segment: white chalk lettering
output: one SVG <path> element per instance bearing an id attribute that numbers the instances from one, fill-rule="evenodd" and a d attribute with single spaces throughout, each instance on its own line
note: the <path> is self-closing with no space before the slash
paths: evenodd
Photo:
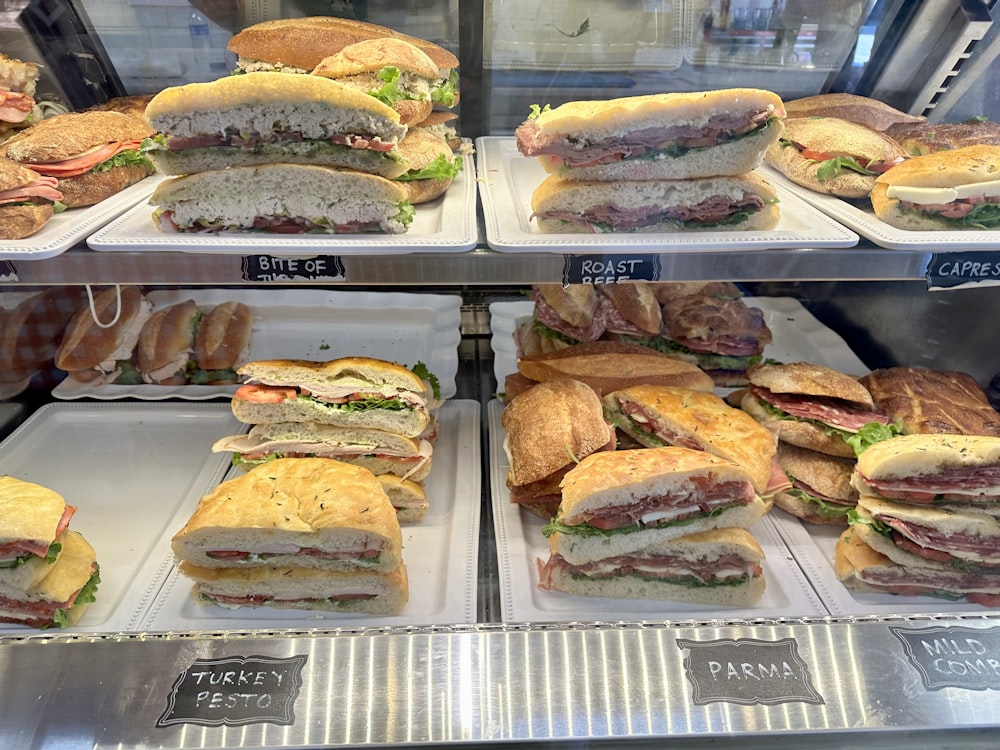
<path id="1" fill-rule="evenodd" d="M 714 680 L 718 681 L 722 678 L 729 680 L 799 680 L 798 675 L 789 663 L 784 661 L 779 664 L 774 662 L 767 664 L 746 662 L 738 663 L 730 661 L 725 663 L 710 660 L 708 663 L 709 671 Z"/>

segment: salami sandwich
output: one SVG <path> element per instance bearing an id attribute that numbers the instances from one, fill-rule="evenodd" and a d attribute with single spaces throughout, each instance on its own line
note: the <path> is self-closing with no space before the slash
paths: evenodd
<path id="1" fill-rule="evenodd" d="M 778 440 L 777 459 L 791 486 L 784 489 L 774 496 L 775 505 L 806 522 L 814 524 L 847 524 L 850 512 L 856 508 L 859 494 L 851 482 L 855 461 L 850 458 L 834 456 Z"/>
<path id="2" fill-rule="evenodd" d="M 514 131 L 520 154 L 537 159 L 548 173 L 572 180 L 676 180 L 744 174 L 760 166 L 765 150 L 781 136 L 785 111 L 781 100 L 773 91 L 739 88 L 697 92 L 664 93 L 604 100 L 571 101 L 554 108 L 539 108 Z"/>

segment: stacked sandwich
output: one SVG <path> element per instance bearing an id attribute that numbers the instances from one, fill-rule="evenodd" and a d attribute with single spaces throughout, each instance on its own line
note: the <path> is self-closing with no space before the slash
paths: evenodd
<path id="1" fill-rule="evenodd" d="M 762 517 L 767 507 L 754 490 L 752 478 L 738 465 L 701 450 L 673 446 L 595 453 L 581 459 L 561 481 L 562 498 L 557 516 L 543 528 L 552 550 L 546 562 L 539 561 L 539 588 L 581 595 L 615 598 L 658 599 L 718 605 L 748 606 L 758 602 L 766 586 L 762 569 L 763 551 L 747 529 Z"/>
<path id="2" fill-rule="evenodd" d="M 37 233 L 55 213 L 64 210 L 63 195 L 58 188 L 58 180 L 50 176 L 44 176 L 26 166 L 6 158 L 0 158 L 0 239 L 23 239 Z"/>
<path id="3" fill-rule="evenodd" d="M 205 495 L 184 527 L 172 537 L 172 547 L 182 573 L 194 581 L 193 594 L 199 602 L 231 608 L 264 606 L 285 609 L 327 610 L 380 615 L 400 614 L 408 598 L 408 580 L 402 557 L 401 531 L 394 509 L 372 472 L 360 467 L 319 458 L 282 458 L 222 483 Z"/>
<path id="4" fill-rule="evenodd" d="M 779 219 L 778 199 L 771 185 L 757 172 L 767 148 L 777 141 L 783 130 L 784 104 L 775 93 L 757 89 L 729 89 L 712 91 L 656 94 L 597 101 L 572 101 L 553 108 L 538 109 L 516 129 L 517 148 L 525 156 L 536 157 L 548 175 L 532 194 L 532 216 L 541 232 L 665 232 L 707 230 L 761 230 L 775 227 Z"/>
<path id="5" fill-rule="evenodd" d="M 46 487 L 3 475 L 0 479 L 0 622 L 10 622 L 40 628 L 69 626 L 78 622 L 88 604 L 94 601 L 100 578 L 95 551 L 80 533 L 68 528 L 76 508 L 67 504 L 61 495 Z"/>
<path id="6" fill-rule="evenodd" d="M 230 400 L 234 416 L 251 427 L 248 433 L 221 438 L 212 448 L 217 452 L 232 452 L 235 465 L 269 464 L 280 457 L 313 457 L 360 466 L 374 473 L 403 522 L 420 522 L 429 507 L 423 483 L 430 470 L 437 425 L 435 412 L 440 403 L 436 380 L 421 364 L 410 370 L 397 363 L 366 357 L 347 357 L 324 362 L 300 360 L 269 360 L 248 362 L 236 370 L 245 382 Z"/>
<path id="7" fill-rule="evenodd" d="M 778 437 L 778 461 L 792 486 L 775 494 L 775 504 L 806 522 L 844 524 L 857 501 L 857 492 L 850 480 L 856 458 L 874 444 L 892 437 L 899 429 L 877 408 L 871 394 L 857 379 L 828 367 L 804 362 L 783 364 L 758 364 L 748 370 L 749 384 L 740 402 L 741 408 Z"/>
<path id="8" fill-rule="evenodd" d="M 859 456 L 852 480 L 860 495 L 850 526 L 838 539 L 835 555 L 835 572 L 848 588 L 856 591 L 959 598 L 993 608 L 1000 603 L 1000 437 L 933 434 L 907 434 L 875 444 Z"/>

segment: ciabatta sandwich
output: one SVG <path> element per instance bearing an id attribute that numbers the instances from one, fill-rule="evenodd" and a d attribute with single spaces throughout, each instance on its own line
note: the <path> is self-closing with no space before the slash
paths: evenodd
<path id="1" fill-rule="evenodd" d="M 148 202 L 154 206 L 153 219 L 164 232 L 256 231 L 283 234 L 293 233 L 342 234 L 383 233 L 393 234 L 406 232 L 413 219 L 414 211 L 405 190 L 398 182 L 355 170 L 291 163 L 273 163 L 213 170 L 167 179 L 157 185 Z"/>
<path id="2" fill-rule="evenodd" d="M 58 188 L 58 179 L 41 175 L 28 167 L 6 158 L 0 158 L 0 239 L 22 239 L 37 233 L 56 212 L 64 209 L 63 195 Z"/>
<path id="3" fill-rule="evenodd" d="M 423 520 L 429 508 L 429 501 L 422 481 L 417 481 L 400 477 L 393 474 L 376 474 L 377 478 L 395 510 L 400 524 L 415 524 Z"/>
<path id="4" fill-rule="evenodd" d="M 664 600 L 720 606 L 752 606 L 762 597 L 765 587 L 762 565 L 764 553 L 756 539 L 742 527 L 709 530 L 654 544 L 627 555 L 576 565 L 569 563 L 560 554 L 552 554 L 544 564 L 539 561 L 539 589 L 547 591 L 557 590 L 576 595 L 621 599 Z"/>
<path id="5" fill-rule="evenodd" d="M 84 305 L 75 313 L 68 326 L 55 355 L 54 362 L 57 368 L 67 371 L 70 377 L 78 381 L 126 385 L 134 385 L 142 382 L 135 360 L 135 349 L 144 324 L 152 313 L 153 305 L 137 286 L 109 287 L 93 297 L 93 305 Z"/>
<path id="6" fill-rule="evenodd" d="M 237 372 L 247 381 L 234 395 L 231 402 L 233 414 L 241 421 L 248 424 L 292 422 L 313 422 L 347 428 L 377 429 L 413 438 L 420 436 L 432 425 L 432 412 L 438 405 L 433 389 L 419 375 L 400 364 L 368 357 L 346 357 L 324 362 L 303 360 L 264 360 L 245 363 Z"/>
<path id="7" fill-rule="evenodd" d="M 878 411 L 869 392 L 856 378 L 824 366 L 805 362 L 781 364 L 756 364 L 748 370 L 749 385 L 740 403 L 741 408 L 768 428 L 782 441 L 830 455 L 851 458 L 860 453 L 873 443 L 890 437 L 898 431 L 887 416 Z"/>
<path id="8" fill-rule="evenodd" d="M 765 156 L 766 163 L 797 184 L 814 191 L 848 199 L 866 198 L 874 187 L 877 177 L 904 161 L 908 155 L 893 139 L 880 132 L 856 123 L 832 117 L 806 117 L 786 120 L 784 136 L 769 148 Z"/>
<path id="9" fill-rule="evenodd" d="M 463 167 L 462 158 L 454 153 L 446 141 L 431 130 L 420 128 L 411 128 L 399 144 L 400 151 L 408 163 L 407 171 L 395 178 L 406 189 L 409 202 L 414 205 L 428 202 L 441 196 L 448 190 Z"/>
<path id="10" fill-rule="evenodd" d="M 774 92 L 744 88 L 708 91 L 655 94 L 604 100 L 572 101 L 550 109 L 543 107 L 522 123 L 515 131 L 518 150 L 525 156 L 536 157 L 547 172 L 575 180 L 674 180 L 744 174 L 761 165 L 765 150 L 780 137 L 785 110 L 782 101 Z"/>
<path id="11" fill-rule="evenodd" d="M 652 545 L 710 529 L 735 527 L 748 528 L 763 516 L 768 508 L 754 490 L 752 478 L 736 464 L 703 451 L 671 446 L 594 453 L 580 460 L 561 481 L 562 499 L 557 516 L 542 530 L 551 540 L 551 551 L 572 564 L 579 565 L 622 555 L 631 555 Z"/>
<path id="12" fill-rule="evenodd" d="M 34 114 L 36 103 L 34 98 L 39 74 L 38 66 L 34 63 L 22 61 L 0 53 L 0 143 L 23 127 L 27 127 L 35 119 Z"/>
<path id="13" fill-rule="evenodd" d="M 443 74 L 431 58 L 417 46 L 403 39 L 385 37 L 364 40 L 347 46 L 325 58 L 312 70 L 312 74 L 335 80 L 376 98 L 399 113 L 402 124 L 409 126 L 424 120 L 430 113 L 436 104 L 447 108 L 454 107 L 458 98 L 458 73 L 453 69 Z"/>
<path id="14" fill-rule="evenodd" d="M 505 406 L 501 419 L 506 435 L 504 445 L 509 463 L 506 481 L 511 501 L 548 520 L 554 515 L 561 498 L 560 483 L 564 475 L 586 456 L 596 452 L 615 449 L 614 429 L 605 421 L 600 400 L 595 392 L 585 384 L 569 378 L 557 378 L 537 385 L 514 398 Z"/>
<path id="15" fill-rule="evenodd" d="M 975 145 L 913 157 L 879 177 L 870 195 L 873 209 L 879 219 L 899 229 L 917 231 L 994 229 L 1000 225 L 1000 182 L 996 179 L 1000 166 L 1000 146 Z"/>
<path id="16" fill-rule="evenodd" d="M 0 571 L 26 566 L 36 570 L 42 570 L 55 561 L 62 546 L 57 540 L 67 528 L 76 510 L 74 506 L 68 505 L 60 494 L 47 487 L 10 476 L 0 476 Z"/>
<path id="17" fill-rule="evenodd" d="M 780 216 L 777 195 L 769 182 L 754 171 L 743 175 L 690 179 L 626 180 L 606 181 L 571 179 L 550 174 L 532 193 L 532 217 L 541 233 L 608 233 L 619 232 L 646 233 L 737 230 L 750 231 L 771 229 L 777 226 Z"/>
<path id="18" fill-rule="evenodd" d="M 60 114 L 40 121 L 21 131 L 0 145 L 0 155 L 18 162 L 43 176 L 54 177 L 58 180 L 58 189 L 63 195 L 62 203 L 71 208 L 90 206 L 105 200 L 153 173 L 153 164 L 139 151 L 141 141 L 154 133 L 145 121 L 133 115 L 109 111 L 86 111 Z"/>
<path id="19" fill-rule="evenodd" d="M 431 469 L 433 448 L 430 441 L 420 438 L 411 438 L 382 430 L 359 428 L 347 428 L 310 422 L 256 423 L 248 433 L 221 438 L 211 447 L 214 452 L 233 452 L 233 465 L 251 467 L 283 457 L 319 457 L 333 459 L 364 467 L 376 475 L 391 474 L 416 481 L 424 479 Z"/>
<path id="20" fill-rule="evenodd" d="M 859 494 L 850 482 L 854 467 L 854 460 L 799 447 L 784 441 L 778 441 L 777 459 L 791 486 L 774 495 L 774 504 L 805 522 L 816 524 L 847 524 L 849 514 L 856 506 Z"/>
<path id="21" fill-rule="evenodd" d="M 230 76 L 212 81 L 166 88 L 153 97 L 146 108 L 146 117 L 157 136 L 143 143 L 143 151 L 162 174 L 175 175 L 270 163 L 294 163 L 348 168 L 392 179 L 407 170 L 396 144 L 407 132 L 394 109 L 354 88 L 320 76 L 288 76 L 275 73 L 263 73 L 250 76 Z"/>
<path id="22" fill-rule="evenodd" d="M 402 541 L 396 514 L 381 485 L 370 471 L 350 464 L 316 458 L 282 458 L 251 469 L 247 473 L 225 481 L 204 495 L 184 527 L 173 535 L 171 545 L 176 558 L 202 568 L 287 566 L 345 572 L 364 571 L 389 573 L 400 565 Z"/>
<path id="23" fill-rule="evenodd" d="M 647 448 L 678 446 L 707 452 L 737 464 L 748 474 L 758 495 L 769 497 L 785 484 L 784 477 L 775 472 L 776 440 L 772 433 L 743 411 L 728 405 L 723 399 L 713 393 L 671 386 L 637 385 L 605 395 L 603 399 L 606 414 L 613 425 Z"/>

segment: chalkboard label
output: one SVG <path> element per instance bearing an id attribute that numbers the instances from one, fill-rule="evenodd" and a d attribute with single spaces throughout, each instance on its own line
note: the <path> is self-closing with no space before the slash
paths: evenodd
<path id="1" fill-rule="evenodd" d="M 790 702 L 824 704 L 824 700 L 813 687 L 807 666 L 798 655 L 796 642 L 791 638 L 770 642 L 753 639 L 724 639 L 709 641 L 696 641 L 677 639 L 678 646 L 688 652 L 684 660 L 686 675 L 693 687 L 693 701 L 700 705 L 715 702 L 728 702 L 746 705 L 761 704 L 772 705 Z"/>
<path id="2" fill-rule="evenodd" d="M 1000 252 L 986 251 L 976 251 L 972 252 L 961 252 L 937 253 L 932 255 L 925 275 L 929 289 L 947 289 L 962 286 L 993 286 L 1000 285 Z"/>
<path id="3" fill-rule="evenodd" d="M 319 256 L 306 258 L 290 257 L 278 257 L 267 255 L 252 255 L 242 257 L 242 280 L 254 282 L 299 281 L 345 281 L 345 269 L 342 259 L 338 256 Z"/>
<path id="4" fill-rule="evenodd" d="M 166 710 L 155 726 L 164 727 L 176 724 L 194 724 L 210 726 L 236 726 L 262 722 L 288 726 L 294 722 L 293 706 L 302 684 L 301 672 L 307 657 L 303 655 L 284 658 L 274 658 L 263 656 L 238 656 L 213 659 L 197 659 L 174 681 Z"/>
<path id="5" fill-rule="evenodd" d="M 596 255 L 566 255 L 564 261 L 563 282 L 567 284 L 585 283 L 596 284 L 614 283 L 622 281 L 658 281 L 660 272 L 660 255 Z"/>
<path id="6" fill-rule="evenodd" d="M 902 643 L 909 660 L 919 672 L 926 690 L 935 690 L 951 687 L 973 690 L 1000 690 L 1000 629 L 981 630 L 958 627 L 935 626 L 922 629 L 910 629 L 894 626 L 889 629 Z"/>
<path id="7" fill-rule="evenodd" d="M 0 263 L 0 282 L 15 282 L 19 280 L 15 267 L 10 261 L 2 260 Z"/>

